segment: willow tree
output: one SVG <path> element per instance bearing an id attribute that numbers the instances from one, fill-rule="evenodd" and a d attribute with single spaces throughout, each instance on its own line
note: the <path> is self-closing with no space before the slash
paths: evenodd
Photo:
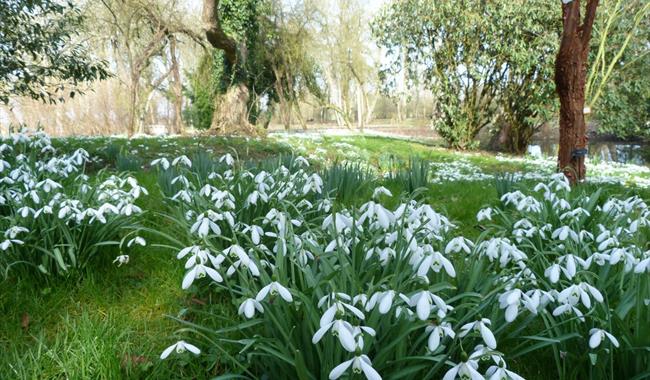
<path id="1" fill-rule="evenodd" d="M 560 101 L 560 113 L 559 117 L 560 133 L 558 160 L 558 169 L 564 173 L 572 184 L 584 179 L 586 174 L 585 159 L 587 148 L 587 142 L 585 116 L 585 90 L 590 40 L 599 0 L 588 0 L 585 9 L 584 20 L 581 16 L 581 0 L 562 0 L 563 31 L 555 66 L 555 78 L 556 88 Z"/>

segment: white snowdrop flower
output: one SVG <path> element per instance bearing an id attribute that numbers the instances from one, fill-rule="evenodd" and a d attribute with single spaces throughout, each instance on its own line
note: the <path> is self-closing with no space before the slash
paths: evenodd
<path id="1" fill-rule="evenodd" d="M 537 213 L 541 212 L 541 204 L 534 197 L 530 196 L 527 196 L 522 199 L 519 202 L 516 207 L 519 211 L 531 212 L 535 212 Z"/>
<path id="2" fill-rule="evenodd" d="M 203 264 L 199 263 L 187 272 L 183 279 L 182 284 L 182 289 L 187 289 L 193 284 L 194 280 L 204 278 L 207 274 L 210 278 L 216 282 L 222 282 L 223 278 L 216 270 Z"/>
<path id="3" fill-rule="evenodd" d="M 348 322 L 339 319 L 323 324 L 315 333 L 312 338 L 312 343 L 317 344 L 330 329 L 333 335 L 338 338 L 342 347 L 349 352 L 354 352 L 358 349 L 357 343 L 354 338 L 352 325 Z"/>
<path id="4" fill-rule="evenodd" d="M 250 320 L 254 315 L 256 310 L 261 313 L 264 313 L 264 308 L 260 302 L 253 298 L 248 298 L 241 304 L 238 310 L 238 315 L 243 315 Z"/>
<path id="5" fill-rule="evenodd" d="M 10 239 L 14 239 L 21 233 L 26 233 L 30 230 L 26 228 L 21 226 L 13 226 L 9 228 L 4 232 L 5 239 L 6 238 Z"/>
<path id="6" fill-rule="evenodd" d="M 240 259 L 235 261 L 227 270 L 226 275 L 229 277 L 233 275 L 240 267 L 246 269 L 250 272 L 252 276 L 259 277 L 260 272 L 257 266 L 253 260 L 247 254 Z"/>
<path id="7" fill-rule="evenodd" d="M 130 247 L 135 244 L 138 245 L 142 246 L 146 246 L 146 241 L 144 238 L 137 236 L 136 237 L 132 239 L 127 243 L 127 247 Z"/>
<path id="8" fill-rule="evenodd" d="M 560 280 L 559 279 L 561 268 L 559 264 L 555 263 L 556 264 L 553 264 L 545 270 L 544 274 L 551 282 L 552 283 L 556 283 Z"/>
<path id="9" fill-rule="evenodd" d="M 190 229 L 190 233 L 196 233 L 200 237 L 206 237 L 211 230 L 215 235 L 220 235 L 221 231 L 220 227 L 213 221 L 219 219 L 214 212 L 206 212 L 198 215 L 196 222 L 192 225 Z"/>
<path id="10" fill-rule="evenodd" d="M 172 198 L 172 200 L 175 200 L 180 199 L 186 203 L 191 203 L 192 199 L 190 192 L 184 189 L 176 193 Z"/>
<path id="11" fill-rule="evenodd" d="M 13 239 L 7 239 L 0 243 L 0 249 L 4 251 L 8 250 L 9 248 L 15 244 L 19 245 L 23 245 L 25 243 L 21 240 Z"/>
<path id="12" fill-rule="evenodd" d="M 189 167 L 187 168 L 191 168 L 192 167 L 192 163 L 190 159 L 185 155 L 180 155 L 182 156 L 177 157 L 172 161 L 172 165 L 175 166 L 183 165 Z"/>
<path id="13" fill-rule="evenodd" d="M 127 204 L 123 204 L 119 211 L 120 214 L 126 216 L 130 216 L 134 214 L 138 214 L 142 212 L 142 209 L 138 206 L 132 203 L 125 203 Z"/>
<path id="14" fill-rule="evenodd" d="M 382 195 L 389 196 L 387 197 L 391 197 L 394 195 L 388 189 L 382 186 L 379 186 L 374 189 L 372 197 L 373 199 L 377 199 Z"/>
<path id="15" fill-rule="evenodd" d="M 279 294 L 281 298 L 287 302 L 291 303 L 293 300 L 292 296 L 288 289 L 286 288 L 278 282 L 274 281 L 264 287 L 260 290 L 255 298 L 257 301 L 261 301 L 265 299 L 269 294 L 272 296 Z"/>
<path id="16" fill-rule="evenodd" d="M 438 325 L 430 325 L 425 328 L 425 333 L 429 334 L 427 343 L 427 347 L 431 352 L 435 352 L 440 345 L 441 340 L 446 337 L 455 338 L 455 333 L 451 326 L 448 322 L 444 322 Z"/>
<path id="17" fill-rule="evenodd" d="M 488 368 L 486 375 L 487 380 L 523 380 L 525 379 L 512 371 L 508 370 L 506 366 L 505 361 L 501 360 L 499 365 L 494 365 Z"/>
<path id="18" fill-rule="evenodd" d="M 358 355 L 353 358 L 338 365 L 329 373 L 329 380 L 335 380 L 339 378 L 352 366 L 352 373 L 359 374 L 363 373 L 367 380 L 381 380 L 382 378 L 372 366 L 372 363 L 367 355 Z"/>
<path id="19" fill-rule="evenodd" d="M 36 184 L 36 188 L 42 188 L 44 192 L 48 193 L 54 190 L 63 188 L 64 187 L 60 184 L 48 178 Z"/>
<path id="20" fill-rule="evenodd" d="M 558 302 L 565 303 L 569 303 L 572 305 L 576 305 L 580 301 L 587 309 L 591 308 L 591 297 L 593 297 L 597 302 L 602 303 L 604 300 L 600 291 L 587 283 L 583 282 L 581 283 L 572 285 L 559 293 L 557 297 Z"/>
<path id="21" fill-rule="evenodd" d="M 163 157 L 164 158 L 159 158 L 152 161 L 150 165 L 153 166 L 158 166 L 162 167 L 163 170 L 168 170 L 170 166 L 168 159 Z"/>
<path id="22" fill-rule="evenodd" d="M 427 290 L 424 290 L 413 295 L 409 301 L 410 306 L 415 306 L 417 315 L 420 320 L 428 320 L 433 307 L 437 308 L 437 314 L 440 319 L 444 318 L 447 312 L 453 309 L 453 308 L 445 303 L 443 299 Z"/>
<path id="23" fill-rule="evenodd" d="M 574 231 L 568 226 L 562 226 L 554 231 L 551 236 L 552 238 L 557 240 L 564 241 L 569 237 L 575 242 L 578 243 L 580 239 L 579 240 L 578 234 Z"/>
<path id="24" fill-rule="evenodd" d="M 294 159 L 294 162 L 299 166 L 309 167 L 310 165 L 308 161 L 308 160 L 301 156 L 299 156 Z"/>
<path id="25" fill-rule="evenodd" d="M 443 267 L 445 271 L 450 277 L 455 277 L 456 273 L 452 263 L 445 257 L 439 252 L 434 251 L 423 259 L 418 267 L 417 272 L 417 276 L 424 278 L 428 283 L 428 279 L 427 275 L 429 270 L 432 269 L 435 273 L 439 273 Z"/>
<path id="26" fill-rule="evenodd" d="M 580 321 L 584 322 L 585 320 L 583 313 L 576 307 L 572 304 L 569 302 L 565 302 L 567 303 L 562 304 L 554 309 L 552 313 L 554 317 L 555 316 L 558 316 L 564 314 L 575 314 L 578 318 Z"/>
<path id="27" fill-rule="evenodd" d="M 607 338 L 617 349 L 619 346 L 619 342 L 613 335 L 606 331 L 601 329 L 593 328 L 590 331 L 589 345 L 591 349 L 594 349 L 600 346 L 600 344 Z"/>
<path id="28" fill-rule="evenodd" d="M 492 217 L 493 209 L 489 207 L 481 209 L 478 213 L 476 217 L 478 222 L 481 222 L 485 220 L 491 221 Z"/>
<path id="29" fill-rule="evenodd" d="M 381 380 L 381 377 L 373 367 L 372 369 L 372 363 L 367 355 L 359 355 L 351 359 L 343 362 L 335 367 L 330 372 L 329 376 L 329 380 L 335 380 L 342 376 L 352 365 L 352 373 L 359 374 L 363 373 L 367 380 Z"/>
<path id="30" fill-rule="evenodd" d="M 471 252 L 471 247 L 473 247 L 473 243 L 469 240 L 463 237 L 456 237 L 451 240 L 446 246 L 445 251 L 446 254 L 453 253 L 458 253 L 462 251 L 468 254 Z"/>
<path id="31" fill-rule="evenodd" d="M 249 270 L 253 276 L 259 276 L 260 272 L 255 263 L 242 247 L 236 244 L 234 244 L 229 247 L 223 250 L 223 253 L 237 259 L 228 269 L 226 275 L 232 276 L 239 267 Z"/>
<path id="32" fill-rule="evenodd" d="M 235 160 L 231 154 L 230 153 L 226 153 L 226 154 L 220 157 L 219 162 L 225 162 L 225 164 L 232 167 L 234 165 L 235 161 Z"/>
<path id="33" fill-rule="evenodd" d="M 196 355 L 200 354 L 200 349 L 193 345 L 182 340 L 181 340 L 165 349 L 160 356 L 160 359 L 165 360 L 174 350 L 178 354 L 183 354 L 186 350 Z"/>
<path id="34" fill-rule="evenodd" d="M 641 260 L 635 265 L 634 270 L 635 273 L 639 273 L 650 272 L 650 256 L 647 251 L 646 254 L 646 258 Z"/>
<path id="35" fill-rule="evenodd" d="M 26 206 L 24 206 L 15 211 L 23 218 L 25 218 L 29 217 L 30 214 L 35 214 L 35 210 L 33 208 Z"/>
<path id="36" fill-rule="evenodd" d="M 118 267 L 129 262 L 129 258 L 130 259 L 128 255 L 120 255 L 116 257 L 116 258 L 113 262 L 113 263 L 117 263 Z"/>
<path id="37" fill-rule="evenodd" d="M 460 330 L 459 337 L 463 337 L 467 335 L 472 331 L 476 331 L 479 332 L 483 340 L 487 346 L 492 349 L 496 349 L 497 343 L 495 338 L 492 332 L 489 327 L 491 325 L 491 321 L 486 318 L 481 318 L 483 319 L 468 323 L 462 326 Z"/>
<path id="38" fill-rule="evenodd" d="M 513 289 L 504 293 L 499 296 L 500 308 L 505 309 L 505 320 L 509 323 L 515 320 L 519 313 L 519 309 L 520 305 L 524 299 L 530 298 L 519 289 Z"/>
<path id="39" fill-rule="evenodd" d="M 246 226 L 242 231 L 242 233 L 245 233 L 250 232 L 251 236 L 251 239 L 254 245 L 259 245 L 261 241 L 261 237 L 265 235 L 265 233 L 262 227 L 255 225 L 249 225 L 251 226 Z"/>
<path id="40" fill-rule="evenodd" d="M 391 308 L 393 303 L 394 298 L 397 293 L 393 290 L 387 290 L 374 293 L 369 299 L 365 306 L 366 311 L 369 311 L 373 309 L 377 306 L 380 314 L 387 314 Z"/>
<path id="41" fill-rule="evenodd" d="M 457 379 L 464 380 L 484 380 L 484 378 L 478 371 L 478 360 L 468 360 L 457 364 L 447 371 L 444 376 L 442 380 L 453 380 Z"/>
<path id="42" fill-rule="evenodd" d="M 190 184 L 189 180 L 182 174 L 175 177 L 171 180 L 171 184 L 173 185 L 177 183 L 178 183 L 182 184 L 185 189 L 189 188 Z"/>
<path id="43" fill-rule="evenodd" d="M 325 230 L 331 225 L 333 225 L 337 233 L 341 233 L 346 229 L 351 229 L 353 225 L 352 218 L 349 217 L 340 213 L 335 213 L 327 216 L 324 220 L 322 225 L 322 229 Z"/>
<path id="44" fill-rule="evenodd" d="M 302 189 L 303 193 L 304 194 L 308 194 L 310 192 L 314 192 L 320 194 L 322 191 L 323 182 L 321 177 L 316 173 L 313 173 L 312 175 L 308 177 L 306 182 Z"/>

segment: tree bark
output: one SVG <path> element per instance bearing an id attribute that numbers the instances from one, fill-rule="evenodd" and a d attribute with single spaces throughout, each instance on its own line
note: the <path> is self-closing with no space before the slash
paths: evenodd
<path id="1" fill-rule="evenodd" d="M 572 184 L 584 180 L 586 172 L 585 161 L 587 144 L 586 127 L 584 112 L 587 63 L 591 33 L 599 0 L 588 0 L 584 20 L 581 25 L 581 15 L 580 0 L 574 0 L 562 5 L 563 23 L 563 31 L 560 46 L 555 65 L 555 76 L 556 90 L 560 99 L 560 146 L 558 156 L 558 170 L 563 172 Z"/>
<path id="2" fill-rule="evenodd" d="M 215 101 L 215 108 L 211 125 L 211 131 L 220 134 L 256 134 L 256 129 L 248 120 L 248 102 L 250 98 L 250 93 L 246 84 L 242 82 L 230 86 L 225 94 L 218 95 Z M 219 0 L 203 0 L 203 16 L 204 30 L 208 41 L 215 48 L 223 51 L 228 64 L 234 71 L 245 66 L 246 56 L 245 45 L 238 46 L 236 41 L 223 31 L 219 17 Z"/>
<path id="3" fill-rule="evenodd" d="M 174 100 L 174 109 L 172 125 L 170 133 L 173 134 L 180 134 L 183 128 L 182 113 L 183 97 L 179 63 L 176 54 L 176 37 L 172 35 L 170 39 L 171 71 L 173 83 L 172 88 Z"/>

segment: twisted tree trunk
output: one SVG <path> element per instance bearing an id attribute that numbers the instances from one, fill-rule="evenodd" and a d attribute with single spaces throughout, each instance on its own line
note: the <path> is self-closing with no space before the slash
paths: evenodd
<path id="1" fill-rule="evenodd" d="M 563 31 L 560 46 L 555 65 L 555 76 L 556 90 L 560 99 L 560 145 L 558 157 L 558 170 L 562 171 L 573 185 L 574 184 L 585 179 L 586 170 L 585 163 L 587 145 L 586 126 L 584 114 L 585 94 L 585 87 L 590 38 L 599 0 L 588 0 L 584 20 L 581 25 L 581 15 L 580 0 L 569 1 L 563 0 L 562 10 L 563 18 Z"/>
<path id="2" fill-rule="evenodd" d="M 256 129 L 248 120 L 248 102 L 251 94 L 245 83 L 235 83 L 228 88 L 225 94 L 219 95 L 215 100 L 215 107 L 211 127 L 211 131 L 221 134 L 254 134 Z M 204 29 L 208 41 L 215 48 L 223 51 L 228 64 L 234 71 L 245 66 L 246 55 L 245 46 L 238 47 L 237 42 L 223 31 L 219 16 L 219 0 L 203 0 L 203 15 Z"/>

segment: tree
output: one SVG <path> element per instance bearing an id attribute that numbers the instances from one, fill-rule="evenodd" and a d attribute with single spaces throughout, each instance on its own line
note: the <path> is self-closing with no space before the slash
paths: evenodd
<path id="1" fill-rule="evenodd" d="M 257 112 L 251 113 L 251 109 L 258 107 L 256 89 L 263 92 L 267 90 L 267 86 L 273 82 L 272 75 L 263 61 L 263 52 L 260 48 L 259 8 L 262 4 L 255 0 L 231 0 L 227 1 L 213 0 L 203 0 L 203 18 L 204 30 L 207 40 L 213 47 L 221 52 L 221 61 L 223 68 L 220 87 L 216 92 L 213 117 L 210 128 L 219 133 L 236 133 L 253 134 L 257 132 L 251 121 L 255 121 Z M 256 96 L 251 97 L 251 89 Z"/>
<path id="2" fill-rule="evenodd" d="M 559 117 L 560 133 L 558 160 L 558 169 L 564 173 L 572 184 L 584 179 L 586 174 L 585 161 L 587 141 L 584 110 L 585 102 L 585 88 L 590 39 L 599 0 L 587 0 L 584 18 L 582 21 L 580 0 L 563 0 L 562 8 L 563 30 L 555 65 L 555 82 L 560 101 L 560 113 Z"/>
<path id="3" fill-rule="evenodd" d="M 266 59 L 270 64 L 274 77 L 274 93 L 280 113 L 280 118 L 286 129 L 290 128 L 294 114 L 304 130 L 307 126 L 300 106 L 310 95 L 322 100 L 322 92 L 317 82 L 317 75 L 319 68 L 314 58 L 307 49 L 317 41 L 312 27 L 317 16 L 317 9 L 311 1 L 298 1 L 287 6 L 282 0 L 270 0 L 270 13 L 263 20 L 263 27 L 267 36 L 264 42 Z"/>
<path id="4" fill-rule="evenodd" d="M 590 55 L 589 72 L 585 89 L 586 102 L 598 124 L 598 133 L 609 133 L 622 138 L 639 137 L 650 138 L 650 82 L 646 79 L 650 69 L 650 16 L 650 2 L 642 0 L 605 0 L 599 6 L 598 17 L 594 25 L 592 49 L 596 49 Z"/>
<path id="5" fill-rule="evenodd" d="M 78 90 L 77 86 L 81 83 L 109 77 L 105 62 L 96 59 L 90 55 L 85 45 L 76 40 L 79 25 L 83 22 L 83 18 L 79 10 L 71 1 L 65 2 L 54 0 L 13 0 L 1 2 L 0 11 L 0 102 L 8 103 L 10 95 L 26 96 L 46 102 L 53 103 L 64 100 L 66 96 L 73 97 Z"/>
<path id="6" fill-rule="evenodd" d="M 436 130 L 452 148 L 469 149 L 477 145 L 475 138 L 482 129 L 505 123 L 509 136 L 509 150 L 520 152 L 528 142 L 534 131 L 549 115 L 544 111 L 553 106 L 553 92 L 549 80 L 553 74 L 545 58 L 556 49 L 555 34 L 559 26 L 544 0 L 525 1 L 521 0 L 510 1 L 507 7 L 500 3 L 475 0 L 459 2 L 442 2 L 430 0 L 407 0 L 393 3 L 384 8 L 373 24 L 373 33 L 392 61 L 382 70 L 385 78 L 398 78 L 407 72 L 402 82 L 416 83 L 420 75 L 424 74 L 424 82 L 437 99 L 437 114 L 433 121 Z"/>
<path id="7" fill-rule="evenodd" d="M 159 90 L 163 83 L 167 82 L 171 83 L 175 113 L 182 109 L 182 97 L 178 96 L 180 83 L 179 64 L 177 58 L 177 41 L 181 35 L 197 43 L 203 43 L 203 38 L 193 31 L 181 17 L 183 13 L 178 9 L 178 0 L 102 0 L 98 3 L 91 3 L 90 11 L 94 11 L 97 22 L 105 28 L 98 38 L 109 44 L 113 51 L 112 61 L 116 62 L 116 71 L 120 71 L 124 74 L 129 96 L 129 113 L 126 129 L 128 136 L 144 131 L 143 120 L 154 92 Z M 161 60 L 168 57 L 169 65 L 163 70 L 151 69 L 155 59 Z M 172 125 L 172 132 L 180 132 L 180 116 Z M 104 33 L 107 29 L 111 33 Z"/>

